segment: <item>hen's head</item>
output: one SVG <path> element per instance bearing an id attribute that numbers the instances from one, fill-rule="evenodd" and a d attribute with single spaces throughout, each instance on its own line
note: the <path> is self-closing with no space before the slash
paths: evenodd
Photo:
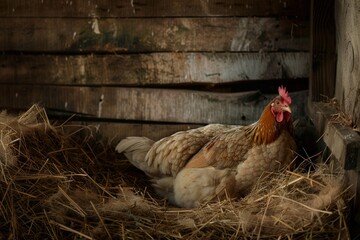
<path id="1" fill-rule="evenodd" d="M 274 98 L 270 104 L 270 107 L 271 111 L 275 118 L 277 122 L 281 122 L 285 119 L 286 123 L 290 120 L 291 116 L 291 110 L 290 106 L 291 102 L 291 98 L 288 94 L 285 87 L 280 86 L 278 89 L 279 94 L 280 95 L 275 98 Z"/>

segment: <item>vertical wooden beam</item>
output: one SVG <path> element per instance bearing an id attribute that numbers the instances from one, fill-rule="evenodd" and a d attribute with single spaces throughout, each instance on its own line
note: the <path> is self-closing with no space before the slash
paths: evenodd
<path id="1" fill-rule="evenodd" d="M 335 11 L 337 49 L 338 59 L 337 64 L 335 97 L 339 102 L 341 110 L 346 114 L 352 118 L 353 123 L 353 127 L 360 129 L 360 86 L 359 82 L 360 70 L 359 66 L 360 60 L 360 30 L 359 26 L 360 20 L 360 1 L 348 0 L 336 0 L 335 5 L 336 13 Z"/>
<path id="2" fill-rule="evenodd" d="M 311 49 L 310 54 L 311 58 L 310 63 L 311 61 L 309 92 L 309 101 L 316 101 L 323 100 L 324 96 L 330 98 L 334 96 L 336 73 L 336 45 L 335 22 L 335 7 L 334 9 L 335 1 L 333 0 L 311 0 Z"/>

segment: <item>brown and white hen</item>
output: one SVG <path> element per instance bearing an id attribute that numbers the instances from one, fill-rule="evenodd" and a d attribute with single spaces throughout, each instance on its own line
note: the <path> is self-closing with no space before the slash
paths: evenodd
<path id="1" fill-rule="evenodd" d="M 279 87 L 279 96 L 275 97 L 264 109 L 258 121 L 248 126 L 230 126 L 218 124 L 210 124 L 204 127 L 179 132 L 155 142 L 145 137 L 129 137 L 120 141 L 116 148 L 119 153 L 124 153 L 132 164 L 143 171 L 153 179 L 153 185 L 158 193 L 174 204 L 183 207 L 196 207 L 204 202 L 223 198 L 227 196 L 234 197 L 244 194 L 250 190 L 262 174 L 282 170 L 292 161 L 296 145 L 292 135 L 293 129 L 290 106 L 291 99 L 285 88 Z"/>

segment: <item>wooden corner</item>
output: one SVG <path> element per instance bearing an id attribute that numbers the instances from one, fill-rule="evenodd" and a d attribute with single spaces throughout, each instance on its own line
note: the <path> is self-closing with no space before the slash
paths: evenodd
<path id="1" fill-rule="evenodd" d="M 345 170 L 355 170 L 360 171 L 360 135 L 340 120 L 335 118 L 339 112 L 336 107 L 332 106 L 331 104 L 319 102 L 309 102 L 309 110 L 310 116 L 315 126 L 321 135 L 323 133 L 323 139 L 334 156 L 338 159 Z"/>

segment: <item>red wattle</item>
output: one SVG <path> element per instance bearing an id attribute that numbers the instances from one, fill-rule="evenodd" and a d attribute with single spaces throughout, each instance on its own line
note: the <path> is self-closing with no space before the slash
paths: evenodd
<path id="1" fill-rule="evenodd" d="M 282 122 L 284 117 L 284 116 L 283 112 L 278 113 L 276 114 L 276 118 L 277 122 Z"/>

